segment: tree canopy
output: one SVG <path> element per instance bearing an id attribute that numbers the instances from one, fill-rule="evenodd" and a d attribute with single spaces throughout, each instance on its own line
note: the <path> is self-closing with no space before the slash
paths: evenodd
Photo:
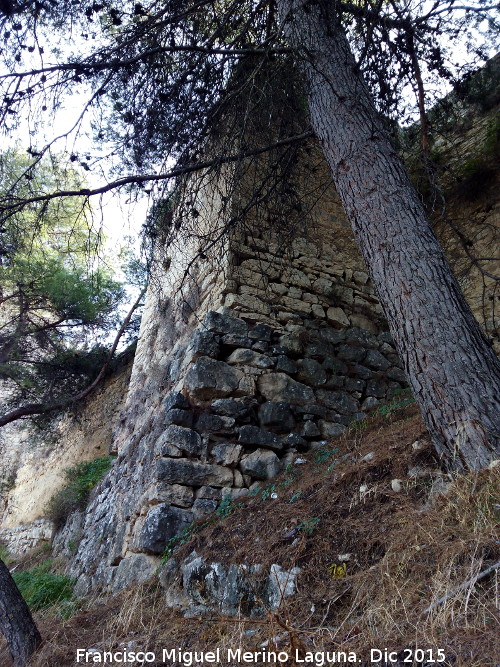
<path id="1" fill-rule="evenodd" d="M 0 294 L 1 317 L 0 330 L 0 376 L 12 391 L 10 402 L 16 405 L 29 399 L 51 403 L 78 391 L 94 377 L 104 361 L 106 350 L 101 341 L 117 323 L 117 307 L 124 297 L 124 288 L 112 276 L 111 268 L 102 261 L 102 238 L 91 228 L 88 207 L 75 200 L 59 200 L 47 204 L 44 216 L 39 216 L 35 206 L 24 208 L 22 212 L 7 219 L 1 231 Z M 42 159 L 35 178 L 29 181 L 29 193 L 54 186 L 55 179 L 63 178 L 66 183 L 82 183 L 75 170 L 65 170 L 61 175 L 59 165 L 53 160 Z M 6 190 L 23 175 L 27 163 L 26 158 L 13 149 L 0 155 L 1 184 Z"/>

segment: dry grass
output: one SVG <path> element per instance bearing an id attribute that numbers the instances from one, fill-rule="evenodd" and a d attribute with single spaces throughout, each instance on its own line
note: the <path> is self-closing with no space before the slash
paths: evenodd
<path id="1" fill-rule="evenodd" d="M 372 418 L 365 429 L 351 431 L 331 443 L 328 450 L 307 454 L 308 463 L 292 467 L 255 497 L 243 500 L 231 515 L 206 527 L 175 552 L 176 559 L 195 549 L 199 554 L 220 562 L 278 564 L 286 568 L 301 566 L 298 594 L 284 602 L 279 612 L 260 621 L 220 618 L 188 619 L 165 608 L 162 593 L 156 582 L 131 589 L 114 598 L 89 600 L 78 615 L 63 623 L 46 614 L 38 619 L 46 642 L 32 662 L 33 667 L 63 667 L 75 664 L 75 647 L 112 649 L 145 647 L 161 656 L 161 649 L 180 647 L 192 650 L 241 647 L 253 651 L 279 646 L 280 650 L 356 651 L 367 666 L 369 648 L 388 647 L 397 652 L 406 648 L 445 649 L 448 664 L 457 667 L 499 667 L 500 659 L 498 640 L 499 614 L 499 570 L 461 590 L 458 587 L 500 559 L 498 525 L 500 502 L 499 468 L 457 477 L 442 494 L 434 489 L 431 503 L 428 494 L 437 479 L 444 479 L 415 408 L 408 407 L 386 418 Z M 424 611 L 441 597 L 452 593 L 448 599 L 428 612 Z M 345 574 L 338 568 L 345 553 Z M 394 490 L 392 481 L 398 479 L 402 490 Z M 0 654 L 0 664 L 5 665 L 5 651 Z"/>

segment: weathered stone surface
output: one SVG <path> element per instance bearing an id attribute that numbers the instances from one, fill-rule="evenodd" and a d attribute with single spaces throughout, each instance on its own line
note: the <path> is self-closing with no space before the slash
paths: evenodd
<path id="1" fill-rule="evenodd" d="M 373 320 L 373 318 L 369 318 L 365 315 L 358 313 L 354 313 L 349 316 L 350 323 L 353 327 L 357 327 L 368 331 L 374 334 L 378 334 L 379 328 Z M 380 307 L 377 305 L 379 309 Z M 375 307 L 372 308 L 375 309 Z"/>
<path id="2" fill-rule="evenodd" d="M 366 388 L 366 392 L 367 396 L 373 396 L 379 398 L 384 398 L 386 394 L 388 387 L 387 383 L 382 380 L 372 379 L 367 382 Z"/>
<path id="3" fill-rule="evenodd" d="M 363 363 L 370 368 L 379 371 L 384 371 L 388 369 L 392 364 L 377 350 L 368 350 Z"/>
<path id="4" fill-rule="evenodd" d="M 164 423 L 166 426 L 172 424 L 189 428 L 193 425 L 193 415 L 192 411 L 173 408 L 165 413 Z"/>
<path id="5" fill-rule="evenodd" d="M 293 334 L 288 333 L 281 336 L 279 340 L 280 346 L 285 354 L 294 355 L 299 356 L 302 352 L 303 348 L 303 344 L 299 337 Z"/>
<path id="6" fill-rule="evenodd" d="M 218 501 L 201 498 L 197 498 L 193 504 L 192 508 L 193 516 L 195 520 L 202 518 L 211 514 L 216 510 L 218 505 Z"/>
<path id="7" fill-rule="evenodd" d="M 174 485 L 158 483 L 149 489 L 148 496 L 148 500 L 150 504 L 165 503 L 185 508 L 192 505 L 194 497 L 193 489 L 190 487 L 177 484 L 172 484 Z"/>
<path id="8" fill-rule="evenodd" d="M 340 331 L 329 327 L 324 327 L 319 330 L 319 336 L 324 340 L 333 345 L 337 345 L 345 341 L 346 334 L 344 330 Z"/>
<path id="9" fill-rule="evenodd" d="M 222 494 L 227 492 L 227 489 L 223 489 L 207 486 L 203 486 L 195 492 L 196 498 L 200 498 L 212 500 L 219 500 L 222 498 Z"/>
<path id="10" fill-rule="evenodd" d="M 186 391 L 192 399 L 205 401 L 228 396 L 238 388 L 241 376 L 236 370 L 224 362 L 214 360 L 208 357 L 201 357 L 188 369 L 184 382 L 184 386 Z"/>
<path id="11" fill-rule="evenodd" d="M 271 327 L 260 323 L 253 326 L 249 331 L 248 336 L 250 339 L 264 341 L 269 342 L 271 341 L 272 331 Z"/>
<path id="12" fill-rule="evenodd" d="M 156 558 L 144 554 L 132 553 L 120 562 L 113 572 L 114 575 L 111 586 L 111 590 L 115 594 L 127 587 L 132 582 L 138 583 L 145 582 L 154 575 L 158 567 Z"/>
<path id="13" fill-rule="evenodd" d="M 344 344 L 339 346 L 338 353 L 338 357 L 343 360 L 353 362 L 359 362 L 363 360 L 367 351 L 362 347 L 355 346 L 351 345 Z"/>
<path id="14" fill-rule="evenodd" d="M 368 380 L 374 377 L 374 372 L 366 367 L 360 364 L 354 364 L 351 369 L 352 374 L 364 380 Z"/>
<path id="15" fill-rule="evenodd" d="M 254 351 L 250 349 L 235 349 L 227 359 L 227 363 L 234 365 L 243 364 L 259 368 L 272 368 L 276 362 L 268 356 Z"/>
<path id="16" fill-rule="evenodd" d="M 249 270 L 253 273 L 260 274 L 264 274 L 270 280 L 275 280 L 280 277 L 281 272 L 280 268 L 275 264 L 264 260 L 256 259 L 248 259 L 241 262 L 241 268 Z"/>
<path id="17" fill-rule="evenodd" d="M 242 472 L 251 475 L 251 477 L 262 480 L 269 479 L 277 475 L 280 471 L 281 466 L 279 459 L 275 453 L 266 449 L 258 449 L 254 452 L 247 455 L 241 459 L 240 466 Z"/>
<path id="18" fill-rule="evenodd" d="M 324 420 L 319 420 L 318 425 L 320 429 L 321 433 L 324 438 L 330 438 L 335 437 L 339 435 L 345 431 L 346 427 L 345 425 L 336 422 L 332 422 Z"/>
<path id="19" fill-rule="evenodd" d="M 215 462 L 227 466 L 229 466 L 237 464 L 243 451 L 243 447 L 241 445 L 220 443 L 212 447 L 211 453 Z"/>
<path id="20" fill-rule="evenodd" d="M 288 374 L 295 374 L 297 371 L 297 366 L 295 362 L 290 359 L 285 355 L 279 355 L 277 359 L 276 366 L 276 370 L 279 372 L 284 372 Z"/>
<path id="21" fill-rule="evenodd" d="M 311 311 L 315 318 L 321 319 L 325 317 L 326 315 L 324 308 L 319 304 L 313 303 L 311 306 Z"/>
<path id="22" fill-rule="evenodd" d="M 284 570 L 279 565 L 273 564 L 269 571 L 258 565 L 237 564 L 225 565 L 215 562 L 210 562 L 193 552 L 179 564 L 175 559 L 171 559 L 160 573 L 160 582 L 166 593 L 166 607 L 182 610 L 186 616 L 199 616 L 215 612 L 228 616 L 244 616 L 252 618 L 259 618 L 277 611 L 285 598 L 293 594 L 296 589 L 296 579 L 301 569 Z"/>
<path id="23" fill-rule="evenodd" d="M 307 342 L 304 348 L 304 356 L 310 358 L 317 360 L 322 360 L 332 354 L 333 350 L 332 344 L 325 340 L 317 336 L 316 338 Z"/>
<path id="24" fill-rule="evenodd" d="M 311 282 L 305 273 L 297 269 L 292 268 L 288 268 L 283 274 L 282 281 L 287 284 L 305 288 L 311 288 Z"/>
<path id="25" fill-rule="evenodd" d="M 366 348 L 377 348 L 377 340 L 375 336 L 367 330 L 357 327 L 350 327 L 346 332 L 346 342 L 351 345 L 358 346 Z"/>
<path id="26" fill-rule="evenodd" d="M 202 327 L 203 329 L 220 334 L 231 334 L 246 335 L 248 330 L 248 326 L 243 320 L 224 314 L 213 311 L 210 311 L 203 320 Z"/>
<path id="27" fill-rule="evenodd" d="M 150 509 L 145 519 L 135 543 L 135 547 L 139 550 L 157 554 L 162 554 L 169 539 L 179 533 L 193 521 L 193 515 L 190 511 L 172 506 L 166 503 L 162 503 L 154 506 Z"/>
<path id="28" fill-rule="evenodd" d="M 378 341 L 382 343 L 386 343 L 392 346 L 394 346 L 394 341 L 389 331 L 384 331 L 380 333 L 379 333 L 377 337 Z"/>
<path id="29" fill-rule="evenodd" d="M 367 284 L 369 277 L 367 273 L 359 271 L 354 271 L 353 274 L 353 279 L 356 284 L 363 285 Z"/>
<path id="30" fill-rule="evenodd" d="M 342 308 L 338 307 L 329 307 L 327 311 L 326 316 L 327 320 L 335 327 L 341 329 L 349 326 L 350 322 L 345 312 Z"/>
<path id="31" fill-rule="evenodd" d="M 252 348 L 252 340 L 246 336 L 237 334 L 230 333 L 222 336 L 221 340 L 222 344 L 226 347 L 239 348 Z"/>
<path id="32" fill-rule="evenodd" d="M 164 445 L 173 445 L 185 453 L 195 456 L 200 454 L 202 449 L 202 441 L 200 435 L 195 430 L 175 425 L 170 425 L 165 430 L 161 438 Z"/>
<path id="33" fill-rule="evenodd" d="M 290 431 L 295 425 L 295 421 L 290 406 L 287 402 L 273 402 L 269 401 L 262 404 L 259 409 L 258 414 L 260 423 L 262 427 L 269 429 L 278 433 L 285 433 Z"/>
<path id="34" fill-rule="evenodd" d="M 299 450 L 303 450 L 308 448 L 309 444 L 306 440 L 299 435 L 295 433 L 289 433 L 283 440 L 284 445 L 287 449 L 292 448 L 296 448 Z"/>
<path id="35" fill-rule="evenodd" d="M 166 412 L 172 409 L 180 409 L 185 410 L 189 409 L 190 405 L 188 400 L 179 392 L 172 392 L 166 396 L 163 402 L 163 407 Z"/>
<path id="36" fill-rule="evenodd" d="M 231 470 L 223 466 L 206 464 L 196 462 L 186 459 L 168 459 L 162 458 L 157 461 L 156 468 L 157 476 L 159 480 L 172 484 L 184 484 L 190 486 L 201 486 L 206 485 L 219 487 L 230 486 L 233 481 L 233 475 Z"/>
<path id="37" fill-rule="evenodd" d="M 328 356 L 330 357 L 326 357 L 322 363 L 323 368 L 328 372 L 339 376 L 347 374 L 348 370 L 347 364 L 343 361 L 333 356 Z"/>
<path id="38" fill-rule="evenodd" d="M 302 405 L 315 402 L 313 390 L 309 387 L 292 379 L 283 373 L 271 373 L 260 376 L 257 383 L 260 392 L 267 400 L 277 402 L 284 401 L 294 405 Z"/>
<path id="39" fill-rule="evenodd" d="M 365 411 L 368 410 L 372 409 L 374 407 L 379 404 L 379 400 L 376 397 L 372 396 L 368 396 L 363 402 L 361 406 L 361 409 Z"/>
<path id="40" fill-rule="evenodd" d="M 235 425 L 235 419 L 230 417 L 222 417 L 218 415 L 209 413 L 202 413 L 197 417 L 196 424 L 196 428 L 201 432 L 227 432 Z"/>
<path id="41" fill-rule="evenodd" d="M 303 406 L 295 406 L 294 411 L 297 415 L 301 415 L 310 414 L 319 417 L 325 417 L 328 411 L 324 406 L 316 404 L 307 404 Z"/>
<path id="42" fill-rule="evenodd" d="M 329 408 L 337 411 L 342 414 L 349 415 L 359 410 L 359 404 L 357 400 L 344 391 L 330 391 L 321 389 L 317 389 L 316 394 L 319 402 Z"/>
<path id="43" fill-rule="evenodd" d="M 279 451 L 283 448 L 283 444 L 276 435 L 258 427 L 250 425 L 245 425 L 240 428 L 238 442 L 247 446 L 251 446 L 268 447 Z"/>
<path id="44" fill-rule="evenodd" d="M 247 418 L 253 409 L 253 405 L 242 401 L 237 401 L 233 399 L 218 399 L 212 403 L 211 407 L 214 412 L 218 414 L 234 418 L 240 420 Z"/>
<path id="45" fill-rule="evenodd" d="M 269 304 L 258 298 L 258 297 L 246 294 L 228 294 L 225 301 L 225 305 L 230 308 L 233 308 L 245 310 L 265 315 L 269 315 L 271 311 Z"/>
<path id="46" fill-rule="evenodd" d="M 304 422 L 301 432 L 302 437 L 309 439 L 315 438 L 321 435 L 320 430 L 314 421 L 308 420 Z"/>
<path id="47" fill-rule="evenodd" d="M 402 369 L 395 367 L 387 370 L 386 377 L 390 379 L 398 382 L 402 384 L 407 384 L 407 379 L 406 375 Z"/>
<path id="48" fill-rule="evenodd" d="M 198 330 L 195 334 L 190 345 L 190 351 L 193 356 L 193 360 L 201 356 L 206 356 L 214 358 L 218 357 L 220 349 L 220 337 L 211 331 Z"/>
<path id="49" fill-rule="evenodd" d="M 365 381 L 360 379 L 352 378 L 346 378 L 345 387 L 348 392 L 362 392 L 365 386 Z"/>
<path id="50" fill-rule="evenodd" d="M 323 385 L 326 382 L 327 376 L 324 369 L 320 363 L 313 359 L 306 359 L 297 361 L 298 369 L 297 379 L 306 384 L 315 387 Z"/>

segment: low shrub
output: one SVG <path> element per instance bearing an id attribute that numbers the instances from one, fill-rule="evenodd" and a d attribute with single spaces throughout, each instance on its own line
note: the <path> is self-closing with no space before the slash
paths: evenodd
<path id="1" fill-rule="evenodd" d="M 28 606 L 33 610 L 38 610 L 47 608 L 63 602 L 67 602 L 71 600 L 73 593 L 73 581 L 67 576 L 50 572 L 52 561 L 48 560 L 46 562 L 30 570 L 12 573 L 13 578 Z"/>
<path id="2" fill-rule="evenodd" d="M 57 528 L 63 525 L 72 512 L 85 509 L 91 491 L 109 469 L 113 460 L 111 456 L 97 458 L 91 461 L 80 463 L 66 470 L 65 474 L 67 482 L 65 486 L 54 494 L 45 508 L 45 515 L 54 522 Z"/>

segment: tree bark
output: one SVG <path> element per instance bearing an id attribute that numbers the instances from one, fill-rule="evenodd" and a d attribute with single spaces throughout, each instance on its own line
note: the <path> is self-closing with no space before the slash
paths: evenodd
<path id="1" fill-rule="evenodd" d="M 335 4 L 325 0 L 278 0 L 280 19 L 289 43 L 303 54 L 302 64 L 308 87 L 308 99 L 312 125 L 321 143 L 337 189 L 376 288 L 412 390 L 438 452 L 450 469 L 481 469 L 500 456 L 500 364 L 466 302 L 427 218 L 425 211 L 383 126 L 363 77 L 358 70 L 345 33 L 335 14 Z"/>
<path id="2" fill-rule="evenodd" d="M 30 610 L 21 595 L 6 565 L 0 559 L 0 628 L 7 640 L 15 667 L 23 667 L 41 642 L 41 636 L 33 620 Z"/>

